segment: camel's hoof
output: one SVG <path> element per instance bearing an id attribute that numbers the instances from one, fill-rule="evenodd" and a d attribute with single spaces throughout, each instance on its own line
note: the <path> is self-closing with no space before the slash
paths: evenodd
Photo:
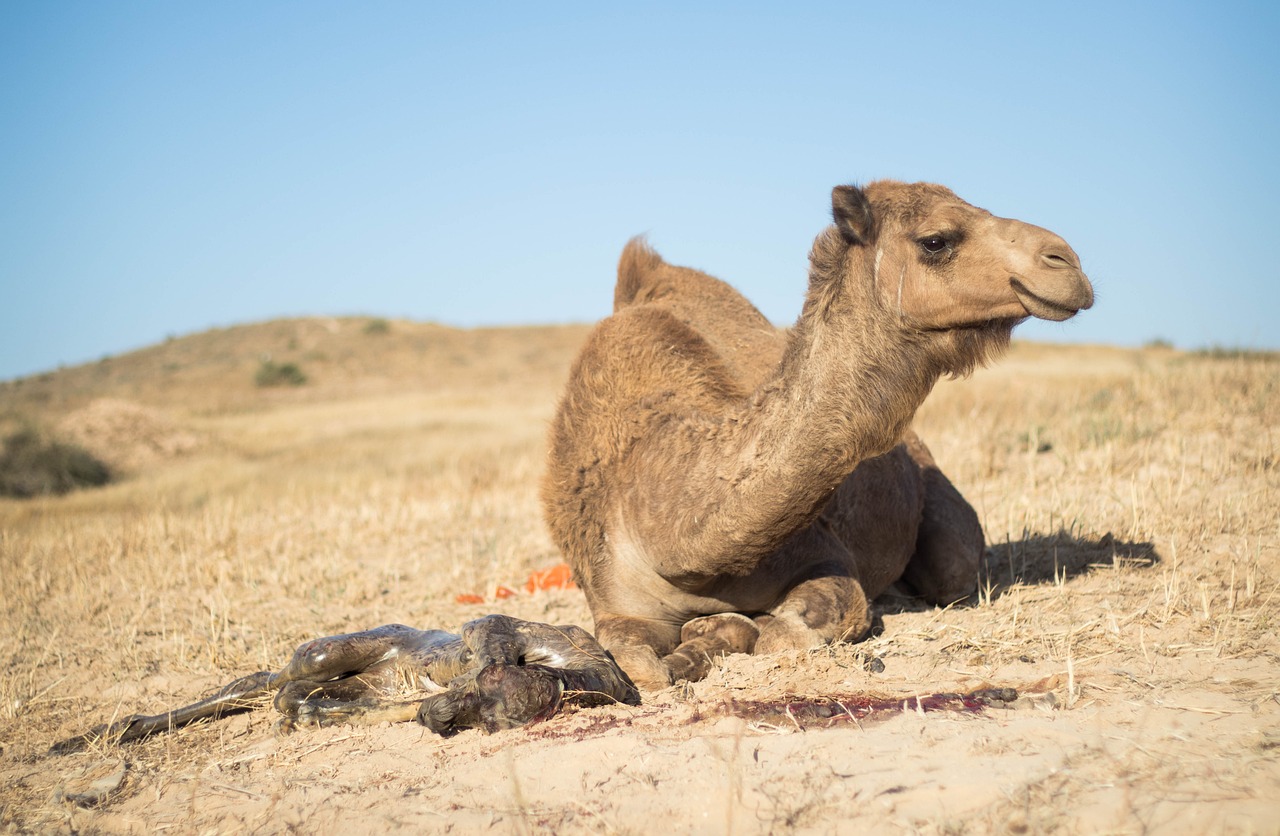
<path id="1" fill-rule="evenodd" d="M 669 673 L 671 679 L 676 685 L 702 680 L 710 669 L 710 662 L 705 657 L 701 659 L 693 659 L 681 653 L 677 652 L 663 658 L 663 662 Z"/>
<path id="2" fill-rule="evenodd" d="M 717 641 L 716 649 L 721 653 L 752 653 L 760 633 L 760 627 L 749 617 L 740 613 L 722 613 L 695 618 L 684 625 L 681 632 L 681 640 L 682 644 L 697 638 L 714 637 Z"/>
<path id="3" fill-rule="evenodd" d="M 822 646 L 828 642 L 823 634 L 805 625 L 799 617 L 788 613 L 777 617 L 761 628 L 759 636 L 755 644 L 755 654 L 763 655 L 792 650 L 806 650 Z"/>
<path id="4" fill-rule="evenodd" d="M 618 645 L 610 649 L 616 662 L 641 691 L 658 691 L 669 687 L 673 681 L 672 673 L 651 647 L 638 645 Z"/>

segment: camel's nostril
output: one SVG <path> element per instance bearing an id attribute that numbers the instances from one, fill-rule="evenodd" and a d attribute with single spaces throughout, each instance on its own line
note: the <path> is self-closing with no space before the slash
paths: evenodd
<path id="1" fill-rule="evenodd" d="M 1079 269 L 1075 260 L 1062 253 L 1050 251 L 1041 254 L 1040 259 L 1044 266 L 1055 269 L 1072 268 Z"/>

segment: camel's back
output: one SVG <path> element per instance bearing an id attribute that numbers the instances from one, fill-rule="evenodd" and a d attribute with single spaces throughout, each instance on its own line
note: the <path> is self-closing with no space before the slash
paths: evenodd
<path id="1" fill-rule="evenodd" d="M 668 264 L 641 239 L 636 237 L 627 244 L 620 258 L 614 304 L 615 313 L 637 306 L 646 306 L 667 312 L 702 338 L 738 385 L 748 391 L 756 388 L 780 361 L 784 347 L 784 337 L 749 300 L 727 283 L 698 270 Z"/>

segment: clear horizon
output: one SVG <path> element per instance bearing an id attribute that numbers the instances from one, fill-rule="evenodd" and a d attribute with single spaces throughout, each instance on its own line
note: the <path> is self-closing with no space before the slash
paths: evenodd
<path id="1" fill-rule="evenodd" d="M 1280 175 L 1279 8 L 1259 3 L 1081 4 L 1062 9 L 1022 4 L 837 4 L 608 7 L 481 4 L 455 9 L 408 3 L 235 3 L 212 6 L 107 3 L 6 4 L 0 12 L 0 268 L 0 381 L 87 362 L 202 330 L 290 316 L 368 315 L 462 326 L 589 322 L 608 314 L 618 251 L 631 236 L 644 233 L 668 261 L 701 268 L 735 285 L 776 323 L 789 324 L 800 312 L 809 244 L 828 221 L 831 186 L 887 178 L 941 182 L 975 205 L 1055 230 L 1080 254 L 1099 296 L 1095 308 L 1066 323 L 1027 323 L 1016 339 L 1136 346 L 1162 339 L 1180 347 L 1280 348 L 1280 282 L 1253 245 L 1269 240 Z"/>

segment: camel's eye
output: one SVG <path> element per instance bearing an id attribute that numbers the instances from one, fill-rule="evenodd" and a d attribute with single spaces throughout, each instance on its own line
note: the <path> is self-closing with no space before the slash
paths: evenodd
<path id="1" fill-rule="evenodd" d="M 929 255 L 939 255 L 950 248 L 949 242 L 942 235 L 931 235 L 919 240 L 919 244 L 923 251 Z"/>

